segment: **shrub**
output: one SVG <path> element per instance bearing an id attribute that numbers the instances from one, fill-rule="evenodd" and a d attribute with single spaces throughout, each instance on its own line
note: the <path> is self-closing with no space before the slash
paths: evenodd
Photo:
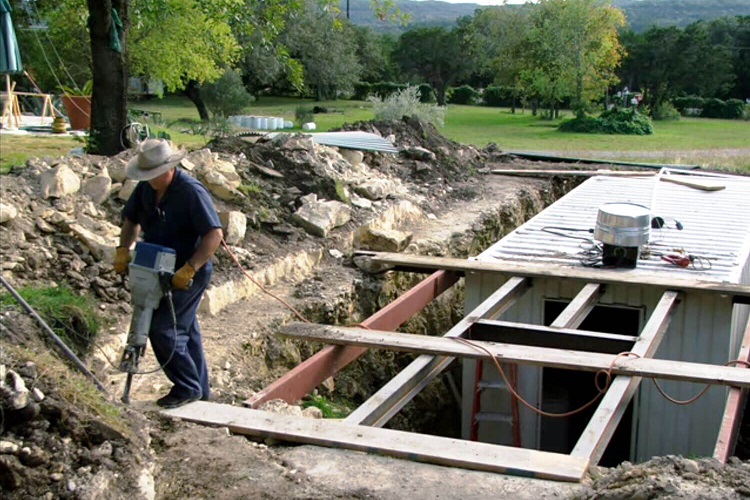
<path id="1" fill-rule="evenodd" d="M 436 98 L 433 90 L 430 84 L 424 83 L 419 85 L 419 90 L 420 102 L 425 103 L 432 103 L 436 102 Z"/>
<path id="2" fill-rule="evenodd" d="M 295 112 L 295 121 L 300 128 L 304 123 L 312 122 L 314 119 L 314 114 L 312 108 L 300 105 L 296 107 Z"/>
<path id="3" fill-rule="evenodd" d="M 399 84 L 392 82 L 378 82 L 371 85 L 371 95 L 376 95 L 383 99 L 388 97 L 392 95 L 397 92 L 407 88 L 407 85 L 403 84 Z"/>
<path id="4" fill-rule="evenodd" d="M 656 105 L 653 110 L 651 114 L 653 119 L 659 121 L 672 121 L 680 119 L 680 112 L 669 102 L 663 102 Z"/>
<path id="5" fill-rule="evenodd" d="M 722 114 L 723 118 L 730 119 L 741 119 L 746 117 L 748 112 L 747 109 L 747 105 L 742 100 L 738 99 L 730 99 L 725 102 Z"/>
<path id="6" fill-rule="evenodd" d="M 354 85 L 354 89 L 352 97 L 353 100 L 366 100 L 369 96 L 371 92 L 372 87 L 370 83 L 364 82 L 359 82 Z"/>
<path id="7" fill-rule="evenodd" d="M 419 89 L 415 86 L 410 86 L 384 99 L 377 96 L 368 97 L 368 101 L 372 102 L 376 120 L 399 120 L 406 116 L 416 116 L 423 121 L 439 126 L 443 126 L 444 122 L 445 108 L 433 104 L 429 104 L 420 102 Z"/>
<path id="8" fill-rule="evenodd" d="M 462 85 L 461 87 L 455 88 L 450 92 L 450 96 L 448 102 L 455 104 L 460 104 L 467 105 L 474 104 L 478 101 L 479 97 L 479 93 L 472 87 L 468 85 Z"/>
<path id="9" fill-rule="evenodd" d="M 559 130 L 566 132 L 609 134 L 628 135 L 648 135 L 653 134 L 653 126 L 651 120 L 646 116 L 639 113 L 635 110 L 629 109 L 614 109 L 604 112 L 597 118 L 586 116 L 572 119 L 564 122 L 559 126 Z"/>
<path id="10" fill-rule="evenodd" d="M 724 113 L 724 109 L 725 103 L 721 99 L 715 98 L 709 98 L 704 101 L 704 105 L 701 112 L 700 116 L 708 118 L 722 118 Z"/>
<path id="11" fill-rule="evenodd" d="M 680 113 L 685 114 L 691 114 L 687 110 L 694 109 L 702 109 L 704 105 L 705 100 L 701 97 L 695 96 L 688 96 L 684 97 L 680 97 L 673 99 L 674 106 Z"/>
<path id="12" fill-rule="evenodd" d="M 239 71 L 233 70 L 228 70 L 215 82 L 204 86 L 201 91 L 201 95 L 207 107 L 213 114 L 224 117 L 240 113 L 255 100 L 253 96 L 248 93 L 243 84 Z"/>
<path id="13" fill-rule="evenodd" d="M 482 100 L 484 105 L 492 107 L 508 107 L 512 105 L 513 99 L 513 93 L 512 88 L 504 86 L 488 86 L 485 90 L 482 96 Z"/>

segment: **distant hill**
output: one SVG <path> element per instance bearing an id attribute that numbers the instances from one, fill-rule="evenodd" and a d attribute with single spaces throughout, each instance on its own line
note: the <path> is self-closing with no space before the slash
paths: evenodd
<path id="1" fill-rule="evenodd" d="M 700 19 L 708 20 L 726 16 L 750 16 L 750 0 L 615 0 L 614 4 L 624 10 L 630 26 L 636 31 L 644 31 L 652 25 L 665 26 L 675 25 L 681 28 Z M 412 20 L 407 29 L 423 25 L 451 27 L 461 16 L 472 16 L 477 8 L 486 8 L 477 4 L 455 3 L 433 0 L 416 1 L 412 0 L 396 0 L 396 4 L 404 12 L 411 14 Z M 405 28 L 377 20 L 370 8 L 369 0 L 349 0 L 350 18 L 354 24 L 368 26 L 380 32 L 402 32 Z M 341 0 L 342 15 L 346 13 L 346 0 Z"/>
<path id="2" fill-rule="evenodd" d="M 626 14 L 628 22 L 633 30 L 637 32 L 647 30 L 651 25 L 662 26 L 673 26 L 683 27 L 700 20 L 709 20 L 727 16 L 750 16 L 750 0 L 616 0 L 615 5 L 621 8 Z"/>

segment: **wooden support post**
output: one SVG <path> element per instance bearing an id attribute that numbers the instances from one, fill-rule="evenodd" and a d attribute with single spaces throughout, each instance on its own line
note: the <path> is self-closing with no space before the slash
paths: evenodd
<path id="1" fill-rule="evenodd" d="M 626 377 L 618 376 L 612 382 L 607 392 L 603 397 L 596 410 L 571 453 L 571 455 L 588 459 L 590 464 L 598 463 L 618 425 L 628 405 L 639 385 L 642 377 Z M 673 291 L 665 291 L 641 333 L 631 352 L 645 358 L 650 358 L 656 351 L 669 325 L 672 313 L 681 298 L 681 294 Z M 688 363 L 677 363 L 684 365 Z"/>
<path id="2" fill-rule="evenodd" d="M 175 409 L 165 410 L 163 414 L 202 424 L 228 427 L 231 432 L 279 440 L 354 450 L 446 466 L 517 475 L 524 477 L 576 482 L 581 480 L 586 470 L 585 460 L 567 455 L 533 450 L 521 449 L 387 429 L 348 425 L 325 419 L 311 419 L 267 412 L 227 405 L 198 401 Z"/>
<path id="3" fill-rule="evenodd" d="M 335 374 L 364 353 L 367 349 L 351 346 L 328 346 L 309 358 L 243 403 L 255 408 L 272 399 L 281 399 L 290 404 L 294 404 L 308 394 L 325 380 Z M 437 271 L 376 313 L 361 323 L 365 327 L 384 330 L 394 330 L 420 311 L 433 300 L 456 283 L 459 278 L 455 272 Z"/>
<path id="4" fill-rule="evenodd" d="M 361 425 L 382 426 L 410 401 L 424 387 L 450 365 L 454 357 L 420 356 L 347 417 L 344 423 Z M 510 307 L 531 285 L 528 279 L 512 277 L 470 314 L 459 322 L 445 334 L 443 338 L 461 337 L 475 321 L 497 317 Z"/>
<path id="5" fill-rule="evenodd" d="M 745 400 L 748 395 L 748 391 L 733 387 L 729 389 L 721 424 L 716 445 L 713 454 L 714 458 L 725 464 L 733 452 L 737 437 L 737 435 L 742 418 Z M 737 359 L 750 362 L 750 320 L 749 318 L 744 334 L 739 354 Z"/>

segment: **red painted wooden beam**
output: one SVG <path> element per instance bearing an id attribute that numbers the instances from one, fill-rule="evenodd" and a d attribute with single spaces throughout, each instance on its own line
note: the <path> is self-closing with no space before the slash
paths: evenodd
<path id="1" fill-rule="evenodd" d="M 733 452 L 740 424 L 742 420 L 744 401 L 747 396 L 747 390 L 743 390 L 733 387 L 729 390 L 716 445 L 713 456 L 721 462 L 726 463 Z M 744 334 L 742 344 L 739 355 L 737 359 L 750 362 L 750 320 L 749 318 Z"/>
<path id="2" fill-rule="evenodd" d="M 318 352 L 244 402 L 245 405 L 255 408 L 270 400 L 281 399 L 290 404 L 295 403 L 311 392 L 325 380 L 332 376 L 366 352 L 368 349 L 352 346 L 328 346 Z M 361 326 L 377 330 L 394 331 L 405 322 L 423 309 L 437 297 L 456 283 L 460 277 L 457 273 L 441 270 L 434 273 L 379 311 L 360 323 Z"/>

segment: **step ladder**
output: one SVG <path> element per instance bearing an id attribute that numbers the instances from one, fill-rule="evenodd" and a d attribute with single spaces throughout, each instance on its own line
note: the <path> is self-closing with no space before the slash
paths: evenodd
<path id="1" fill-rule="evenodd" d="M 508 444 L 517 447 L 522 447 L 520 430 L 519 407 L 519 402 L 513 395 L 504 380 L 498 375 L 499 379 L 489 380 L 484 375 L 486 361 L 479 359 L 476 363 L 470 430 L 470 441 L 479 441 L 480 424 L 496 426 L 503 426 L 509 429 L 508 436 Z M 517 364 L 504 365 L 506 376 L 517 391 Z M 494 399 L 495 403 L 491 408 L 482 408 L 490 405 L 485 401 L 483 406 L 483 394 L 487 394 L 484 399 Z M 497 371 L 493 363 L 489 363 L 490 369 Z"/>

